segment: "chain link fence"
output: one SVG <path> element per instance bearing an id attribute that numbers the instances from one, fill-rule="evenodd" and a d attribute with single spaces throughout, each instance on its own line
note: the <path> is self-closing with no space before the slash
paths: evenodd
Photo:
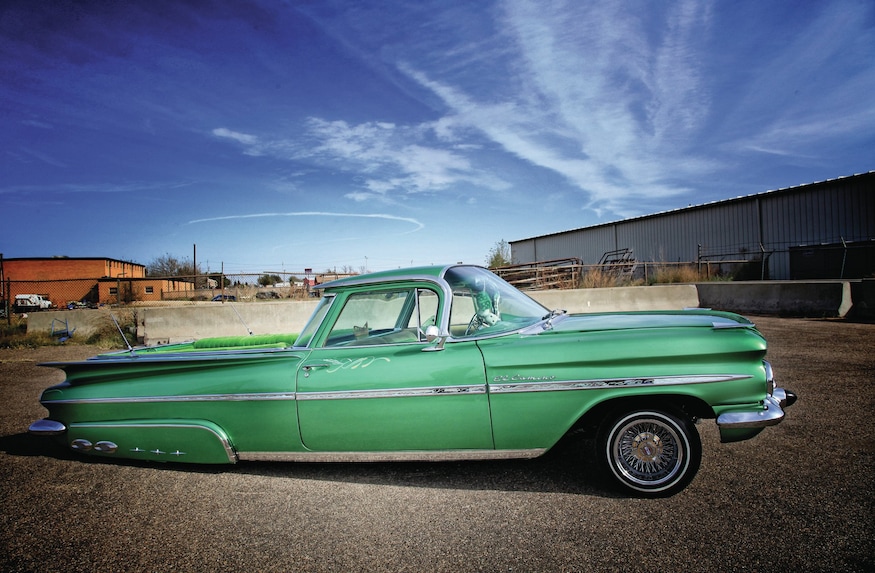
<path id="1" fill-rule="evenodd" d="M 314 286 L 351 275 L 347 273 L 328 273 L 274 273 L 225 275 L 221 273 L 187 276 L 130 278 L 125 277 L 107 278 L 20 281 L 8 279 L 0 283 L 0 317 L 8 318 L 12 315 L 48 310 L 96 308 L 100 306 L 120 306 L 167 303 L 171 301 L 195 304 L 202 302 L 255 302 L 286 299 L 302 300 L 317 295 Z"/>
<path id="2" fill-rule="evenodd" d="M 759 281 L 781 276 L 794 280 L 829 279 L 859 279 L 875 277 L 875 240 L 847 241 L 843 239 L 837 242 L 815 245 L 769 244 L 714 246 L 697 245 L 696 260 L 671 262 L 638 260 L 631 249 L 621 249 L 605 252 L 597 264 L 586 264 L 578 257 L 504 266 L 493 270 L 516 287 L 525 290 L 581 288 L 717 281 Z"/>
<path id="3" fill-rule="evenodd" d="M 606 253 L 598 264 L 584 264 L 580 259 L 570 258 L 507 266 L 494 269 L 497 274 L 522 290 L 585 288 L 666 283 L 685 283 L 715 280 L 768 280 L 776 260 L 789 267 L 792 279 L 862 278 L 875 276 L 875 240 L 802 246 L 743 246 L 712 248 L 698 245 L 697 261 L 681 262 L 638 261 L 629 248 Z M 10 318 L 13 314 L 52 309 L 72 309 L 145 304 L 219 302 L 256 302 L 285 299 L 305 299 L 317 294 L 313 287 L 352 274 L 335 272 L 313 273 L 308 271 L 249 274 L 210 273 L 188 276 L 130 278 L 126 277 L 81 279 L 19 281 L 7 278 L 0 283 L 0 317 Z"/>
<path id="4" fill-rule="evenodd" d="M 725 258 L 710 260 L 705 259 L 695 262 L 663 262 L 639 261 L 630 256 L 608 257 L 598 264 L 584 264 L 580 259 L 572 258 L 505 266 L 492 270 L 520 290 L 532 290 L 594 288 L 620 286 L 633 286 L 666 283 L 685 283 L 718 280 L 745 280 L 761 272 L 764 263 L 758 259 Z"/>

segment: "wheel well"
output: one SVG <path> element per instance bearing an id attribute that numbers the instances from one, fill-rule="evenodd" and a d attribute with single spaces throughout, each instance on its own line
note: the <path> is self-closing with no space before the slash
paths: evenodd
<path id="1" fill-rule="evenodd" d="M 714 418 L 715 414 L 709 405 L 702 400 L 688 395 L 666 394 L 658 395 L 634 396 L 610 399 L 600 403 L 591 408 L 577 421 L 569 432 L 588 437 L 595 437 L 599 427 L 605 418 L 625 412 L 641 409 L 657 409 L 670 412 L 682 418 L 694 421 L 699 418 Z"/>

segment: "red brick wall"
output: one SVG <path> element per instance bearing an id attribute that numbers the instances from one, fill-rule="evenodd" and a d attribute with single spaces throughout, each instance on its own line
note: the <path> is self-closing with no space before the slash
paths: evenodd
<path id="1" fill-rule="evenodd" d="M 20 259 L 4 260 L 3 266 L 5 279 L 14 281 L 43 280 L 80 279 L 86 278 L 95 279 L 105 277 L 115 277 L 124 273 L 124 277 L 139 278 L 145 277 L 145 266 L 133 263 L 108 259 L 82 259 L 74 258 L 66 259 Z"/>
<path id="2" fill-rule="evenodd" d="M 144 279 L 132 281 L 127 281 L 123 278 L 115 281 L 107 280 L 100 281 L 98 286 L 99 298 L 102 303 L 118 303 L 117 289 L 122 288 L 122 299 L 129 298 L 139 301 L 158 301 L 163 300 L 163 293 L 169 291 L 177 292 L 183 290 L 194 290 L 193 284 L 186 281 L 181 281 L 158 279 Z"/>

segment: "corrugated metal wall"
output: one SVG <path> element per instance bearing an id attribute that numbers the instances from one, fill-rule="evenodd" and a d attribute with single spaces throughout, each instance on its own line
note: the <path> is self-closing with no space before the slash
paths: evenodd
<path id="1" fill-rule="evenodd" d="M 631 247 L 638 262 L 692 262 L 707 259 L 755 260 L 765 252 L 769 277 L 775 279 L 791 279 L 789 249 L 796 246 L 875 241 L 875 171 L 869 173 L 780 190 L 575 230 L 510 242 L 513 262 L 524 263 L 578 257 L 586 264 L 597 264 L 605 252 Z"/>

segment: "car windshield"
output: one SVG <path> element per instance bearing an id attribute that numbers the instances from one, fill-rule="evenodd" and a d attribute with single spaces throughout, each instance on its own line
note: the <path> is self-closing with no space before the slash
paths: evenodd
<path id="1" fill-rule="evenodd" d="M 450 333 L 455 338 L 477 337 L 500 334 L 524 328 L 543 320 L 549 314 L 548 310 L 503 280 L 485 269 L 477 267 L 454 267 L 444 273 L 453 293 L 450 322 Z"/>
<path id="2" fill-rule="evenodd" d="M 308 346 L 311 340 L 325 316 L 334 298 L 333 296 L 324 296 L 319 302 L 316 308 L 307 323 L 304 329 L 298 337 L 295 343 L 295 347 L 304 347 Z"/>

